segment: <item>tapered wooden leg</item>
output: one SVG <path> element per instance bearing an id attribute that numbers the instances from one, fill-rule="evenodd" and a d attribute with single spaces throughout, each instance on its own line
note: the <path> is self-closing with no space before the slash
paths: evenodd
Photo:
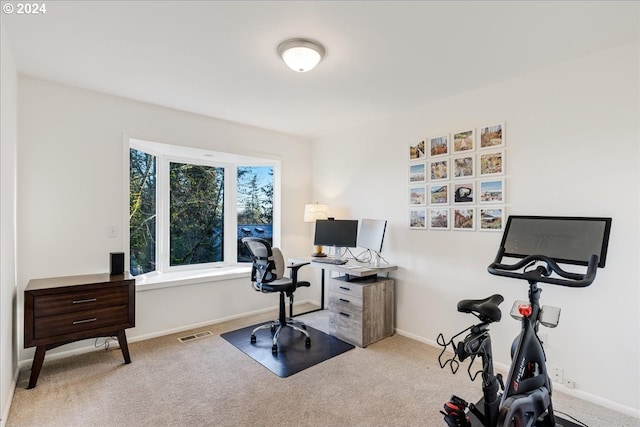
<path id="1" fill-rule="evenodd" d="M 46 351 L 46 346 L 37 346 L 35 355 L 33 360 L 32 365 L 29 383 L 27 388 L 31 389 L 35 387 L 42 367 Z"/>
<path id="2" fill-rule="evenodd" d="M 131 361 L 126 336 L 124 328 L 123 330 L 118 331 L 118 342 L 122 352 L 124 358 L 125 364 L 127 364 L 131 363 Z"/>

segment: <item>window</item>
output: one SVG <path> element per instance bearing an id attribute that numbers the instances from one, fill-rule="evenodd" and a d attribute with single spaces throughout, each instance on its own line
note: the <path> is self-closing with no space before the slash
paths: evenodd
<path id="1" fill-rule="evenodd" d="M 237 206 L 238 240 L 238 262 L 249 262 L 250 260 L 248 252 L 242 243 L 241 238 L 247 236 L 253 236 L 263 238 L 273 245 L 273 197 L 274 193 L 273 184 L 273 167 L 239 167 L 237 171 Z"/>
<path id="2" fill-rule="evenodd" d="M 274 244 L 274 213 L 278 214 L 276 176 L 279 165 L 276 161 L 207 151 L 130 139 L 129 156 L 129 235 L 130 245 L 129 270 L 133 276 L 154 272 L 160 273 L 230 265 L 251 261 L 240 239 L 249 236 L 264 238 Z"/>
<path id="3" fill-rule="evenodd" d="M 156 156 L 131 148 L 130 153 L 130 189 L 129 193 L 130 207 L 129 221 L 130 237 L 130 272 L 135 275 L 154 271 L 156 262 Z"/>

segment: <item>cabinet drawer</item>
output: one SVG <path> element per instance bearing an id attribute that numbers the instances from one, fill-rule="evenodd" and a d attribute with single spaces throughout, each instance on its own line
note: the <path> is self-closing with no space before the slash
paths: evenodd
<path id="1" fill-rule="evenodd" d="M 357 284 L 340 280 L 333 279 L 329 281 L 329 292 L 334 292 L 359 298 L 362 298 L 363 294 L 363 287 L 361 284 Z"/>
<path id="2" fill-rule="evenodd" d="M 329 330 L 330 334 L 353 344 L 361 347 L 363 346 L 362 323 L 361 317 L 356 313 L 349 313 L 341 311 L 342 312 L 329 312 Z"/>
<path id="3" fill-rule="evenodd" d="M 111 326 L 120 326 L 121 329 L 128 321 L 128 305 L 117 306 L 86 311 L 80 311 L 44 317 L 39 317 L 35 319 L 34 326 L 34 338 L 36 339 L 52 337 L 76 333 Z"/>
<path id="4" fill-rule="evenodd" d="M 363 305 L 363 299 L 352 295 L 343 294 L 339 293 L 331 292 L 328 295 L 328 305 L 331 306 L 332 304 L 338 307 L 344 307 L 345 310 L 352 310 L 356 309 L 362 311 Z"/>
<path id="5" fill-rule="evenodd" d="M 34 297 L 34 315 L 37 317 L 42 317 L 65 313 L 97 309 L 128 304 L 128 294 L 129 290 L 128 286 L 113 286 L 104 288 L 92 290 L 87 290 L 38 296 Z"/>

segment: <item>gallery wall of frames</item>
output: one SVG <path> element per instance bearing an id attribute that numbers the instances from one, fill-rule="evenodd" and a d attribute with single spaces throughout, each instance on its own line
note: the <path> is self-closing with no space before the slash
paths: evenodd
<path id="1" fill-rule="evenodd" d="M 505 207 L 506 203 L 505 180 L 506 154 L 505 124 L 501 123 L 483 127 L 465 129 L 452 133 L 439 134 L 422 140 L 409 142 L 408 151 L 408 184 L 409 228 L 418 230 L 502 231 L 505 223 Z"/>

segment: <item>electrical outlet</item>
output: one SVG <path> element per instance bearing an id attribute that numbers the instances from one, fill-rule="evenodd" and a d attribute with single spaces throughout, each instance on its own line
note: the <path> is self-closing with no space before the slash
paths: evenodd
<path id="1" fill-rule="evenodd" d="M 563 369 L 558 367 L 550 367 L 549 372 L 550 378 L 551 376 L 551 381 L 559 384 L 563 384 Z"/>
<path id="2" fill-rule="evenodd" d="M 567 378 L 565 382 L 565 386 L 570 389 L 574 389 L 575 387 L 575 381 L 572 379 Z"/>

